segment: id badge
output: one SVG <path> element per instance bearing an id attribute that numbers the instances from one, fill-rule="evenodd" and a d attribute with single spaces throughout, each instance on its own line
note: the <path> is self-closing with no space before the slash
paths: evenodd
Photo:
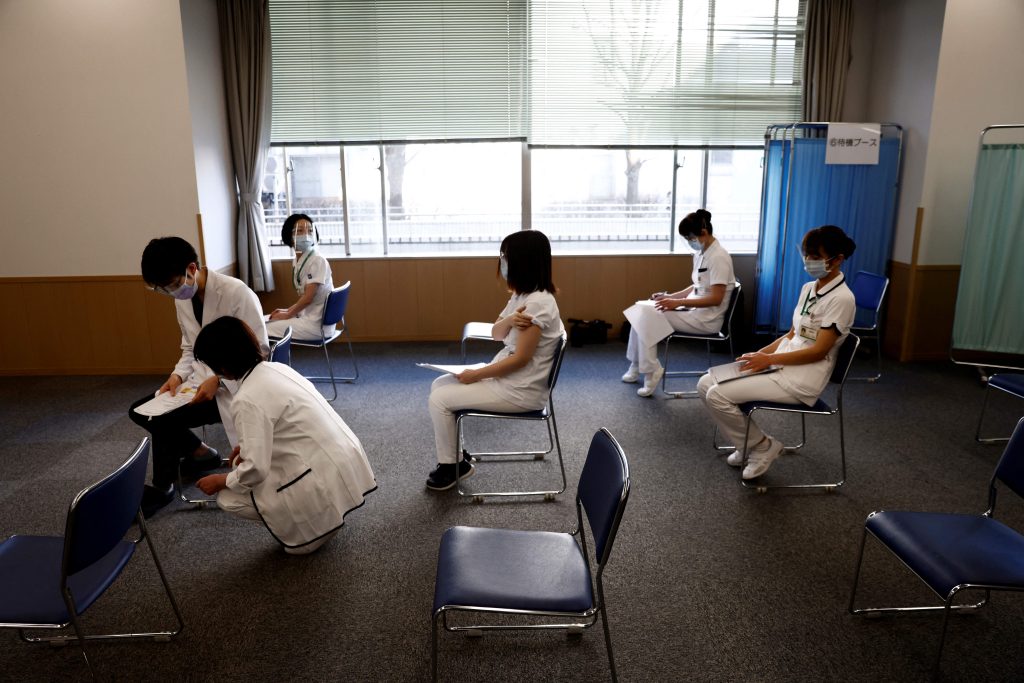
<path id="1" fill-rule="evenodd" d="M 816 341 L 820 330 L 820 323 L 816 323 L 810 318 L 806 318 L 801 323 L 799 330 L 799 336 L 804 339 L 814 342 Z"/>

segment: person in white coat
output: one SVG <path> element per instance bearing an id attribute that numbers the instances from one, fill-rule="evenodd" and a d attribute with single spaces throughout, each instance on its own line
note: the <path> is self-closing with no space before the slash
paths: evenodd
<path id="1" fill-rule="evenodd" d="M 238 381 L 231 409 L 240 440 L 232 455 L 232 472 L 206 475 L 196 483 L 208 495 L 216 494 L 220 508 L 246 519 L 261 521 L 279 544 L 290 554 L 304 554 L 314 551 L 330 539 L 344 524 L 345 514 L 362 505 L 366 495 L 376 489 L 375 478 L 360 441 L 311 383 L 287 365 L 263 361 L 266 355 L 251 329 L 241 320 L 226 316 L 204 327 L 196 341 L 195 354 L 224 379 Z"/>
<path id="2" fill-rule="evenodd" d="M 683 217 L 678 226 L 678 232 L 695 252 L 690 286 L 675 292 L 656 292 L 649 297 L 655 302 L 653 308 L 636 307 L 637 315 L 662 315 L 675 331 L 692 334 L 710 334 L 718 332 L 722 327 L 729 302 L 731 290 L 735 289 L 735 276 L 731 256 L 714 236 L 710 212 L 700 209 Z M 627 351 L 628 368 L 621 378 L 625 383 L 636 383 L 642 373 L 644 384 L 636 391 L 640 397 L 652 396 L 665 373 L 657 356 L 657 348 L 663 338 L 643 340 L 634 325 L 630 330 Z"/>
<path id="3" fill-rule="evenodd" d="M 322 320 L 326 301 L 334 286 L 330 265 L 318 248 L 319 236 L 310 216 L 299 213 L 291 215 L 284 221 L 281 232 L 282 242 L 293 248 L 292 283 L 299 298 L 290 307 L 276 309 L 268 315 L 267 332 L 271 337 L 281 337 L 290 325 L 293 329 L 293 338 L 299 340 L 320 340 L 322 331 L 324 339 L 334 333 L 334 326 L 322 326 Z"/>
<path id="4" fill-rule="evenodd" d="M 142 504 L 144 515 L 149 517 L 173 499 L 173 487 L 180 461 L 183 474 L 191 476 L 220 466 L 220 455 L 192 433 L 191 428 L 223 421 L 230 442 L 235 440 L 229 412 L 232 387 L 223 385 L 209 367 L 194 358 L 193 347 L 196 337 L 205 325 L 222 316 L 229 315 L 242 319 L 253 329 L 263 350 L 270 351 L 259 300 L 253 291 L 240 280 L 200 267 L 195 249 L 184 238 L 164 237 L 151 240 L 143 252 L 141 265 L 143 278 L 153 291 L 173 297 L 181 336 L 181 356 L 172 372 L 157 392 L 175 394 L 183 384 L 195 388 L 195 395 L 191 402 L 162 415 L 148 417 L 135 412 L 137 407 L 153 398 L 152 393 L 135 402 L 129 410 L 129 418 L 152 434 L 153 483 L 144 490 Z"/>
<path id="5" fill-rule="evenodd" d="M 433 424 L 438 465 L 428 474 L 427 488 L 440 491 L 454 487 L 460 474 L 464 478 L 473 474 L 473 466 L 458 453 L 455 411 L 470 408 L 501 412 L 524 412 L 543 408 L 547 401 L 547 380 L 554 358 L 554 351 L 564 329 L 554 295 L 557 290 L 552 280 L 550 243 L 544 234 L 536 230 L 522 230 L 507 236 L 500 246 L 499 271 L 513 294 L 491 329 L 493 339 L 504 342 L 504 346 L 489 364 L 477 369 L 468 369 L 457 375 L 445 374 L 432 383 L 428 406 Z"/>
<path id="6" fill-rule="evenodd" d="M 825 388 L 835 365 L 839 349 L 849 332 L 856 312 L 855 298 L 845 281 L 841 266 L 854 252 L 856 245 L 838 226 L 826 225 L 809 231 L 803 238 L 802 249 L 805 270 L 812 279 L 800 289 L 789 332 L 758 351 L 744 354 L 737 360 L 746 361 L 740 370 L 756 373 L 774 368 L 778 371 L 746 376 L 717 384 L 709 374 L 702 376 L 697 385 L 698 392 L 720 430 L 736 449 L 727 459 L 728 464 L 736 467 L 746 464 L 742 472 L 742 479 L 752 479 L 764 474 L 782 452 L 783 444 L 765 433 L 751 419 L 746 458 L 741 450 L 745 439 L 746 417 L 738 405 L 754 400 L 793 404 L 813 405 Z"/>

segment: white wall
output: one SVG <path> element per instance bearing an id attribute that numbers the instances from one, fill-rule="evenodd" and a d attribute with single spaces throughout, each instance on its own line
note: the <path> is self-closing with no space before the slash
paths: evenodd
<path id="1" fill-rule="evenodd" d="M 202 215 L 205 254 L 208 267 L 217 269 L 235 263 L 235 225 L 237 213 L 237 193 L 230 148 L 217 12 L 215 0 L 180 0 L 195 161 L 195 171 L 200 211 Z"/>
<path id="2" fill-rule="evenodd" d="M 987 125 L 1002 123 L 1024 123 L 1024 89 L 1019 78 L 1024 64 L 1024 3 L 1019 0 L 947 0 L 934 100 L 928 156 L 924 174 L 924 188 L 921 205 L 926 207 L 920 261 L 924 264 L 959 264 L 965 224 L 974 173 L 979 133 Z"/>
<path id="3" fill-rule="evenodd" d="M 933 0 L 901 0 L 894 2 L 877 2 L 873 32 L 872 72 L 868 89 L 867 119 L 873 121 L 899 123 L 904 129 L 901 190 L 898 209 L 893 259 L 907 264 L 911 261 L 917 209 L 921 204 L 926 160 L 930 152 L 931 127 L 936 75 L 943 30 L 944 2 Z"/>
<path id="4" fill-rule="evenodd" d="M 4 248 L 0 253 L 0 276 L 44 276 L 138 274 L 141 251 L 151 237 L 171 233 L 195 242 L 198 205 L 178 0 L 86 0 L 6 0 L 0 3 L 0 147 L 4 154 L 0 182 Z"/>

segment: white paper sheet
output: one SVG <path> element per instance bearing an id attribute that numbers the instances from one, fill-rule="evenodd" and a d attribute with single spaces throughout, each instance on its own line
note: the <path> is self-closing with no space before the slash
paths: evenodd
<path id="1" fill-rule="evenodd" d="M 416 366 L 447 374 L 451 374 L 456 375 L 468 369 L 478 369 L 487 365 L 487 363 L 480 363 L 469 365 L 446 365 L 423 363 L 417 363 Z"/>
<path id="2" fill-rule="evenodd" d="M 637 333 L 642 343 L 646 346 L 654 346 L 675 331 L 672 325 L 665 317 L 663 313 L 655 308 L 655 302 L 650 299 L 637 302 L 623 312 L 626 318 Z"/>
<path id="3" fill-rule="evenodd" d="M 174 395 L 169 391 L 157 395 L 149 401 L 135 408 L 137 414 L 145 416 L 155 416 L 162 415 L 189 403 L 195 398 L 198 385 L 189 383 L 184 383 L 178 387 Z"/>
<path id="4" fill-rule="evenodd" d="M 758 371 L 741 371 L 740 369 L 745 363 L 745 361 L 736 361 L 734 362 L 711 367 L 708 371 L 712 378 L 717 383 L 721 383 L 748 376 L 758 374 L 763 374 L 773 372 L 780 368 L 777 366 L 769 366 L 768 368 Z"/>

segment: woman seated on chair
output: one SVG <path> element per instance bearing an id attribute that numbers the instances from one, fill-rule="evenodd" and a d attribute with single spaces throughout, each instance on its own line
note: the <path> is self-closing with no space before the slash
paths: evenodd
<path id="1" fill-rule="evenodd" d="M 743 372 L 760 373 L 774 368 L 779 371 L 752 375 L 717 384 L 708 373 L 702 376 L 697 385 L 698 392 L 724 436 L 736 449 L 726 460 L 732 466 L 746 465 L 742 473 L 743 479 L 752 479 L 764 474 L 783 450 L 783 444 L 761 431 L 754 421 L 750 421 L 746 459 L 742 451 L 745 440 L 747 418 L 738 406 L 749 401 L 761 401 L 813 405 L 827 385 L 840 347 L 850 330 L 856 311 L 855 300 L 839 268 L 854 252 L 856 244 L 839 227 L 827 225 L 809 231 L 803 238 L 802 249 L 805 271 L 814 279 L 803 286 L 798 296 L 789 332 L 758 351 L 741 355 L 738 360 L 745 361 L 741 368 Z"/>
<path id="2" fill-rule="evenodd" d="M 535 230 L 522 230 L 507 236 L 500 246 L 499 271 L 512 295 L 490 331 L 494 340 L 503 341 L 504 346 L 489 364 L 479 369 L 468 369 L 457 375 L 444 375 L 433 381 L 429 401 L 429 410 L 433 423 L 438 464 L 428 477 L 426 485 L 431 490 L 446 490 L 455 485 L 458 476 L 466 477 L 472 474 L 473 466 L 458 453 L 455 410 L 474 409 L 501 412 L 523 412 L 542 409 L 547 403 L 547 382 L 556 346 L 564 330 L 555 298 L 556 288 L 552 281 L 551 252 L 549 241 L 543 233 Z"/>
<path id="3" fill-rule="evenodd" d="M 248 325 L 234 317 L 221 317 L 204 328 L 195 342 L 195 355 L 224 379 L 237 380 L 238 386 L 231 407 L 240 443 L 231 454 L 232 472 L 205 476 L 196 483 L 208 495 L 216 494 L 219 507 L 244 519 L 260 520 L 289 554 L 306 554 L 322 546 L 343 525 L 345 514 L 363 504 L 364 496 L 376 488 L 375 478 L 359 440 L 311 383 L 285 364 L 267 362 Z"/>
<path id="4" fill-rule="evenodd" d="M 284 222 L 281 231 L 281 240 L 293 250 L 292 283 L 299 297 L 291 306 L 274 310 L 268 317 L 267 330 L 269 336 L 281 337 L 290 325 L 293 329 L 293 337 L 298 340 L 320 340 L 322 335 L 328 338 L 334 331 L 334 326 L 321 326 L 326 301 L 333 288 L 331 268 L 327 260 L 317 249 L 318 232 L 307 214 L 291 214 Z"/>
<path id="5" fill-rule="evenodd" d="M 729 292 L 735 287 L 735 278 L 731 256 L 714 236 L 710 212 L 701 209 L 687 215 L 678 225 L 678 232 L 695 252 L 690 286 L 673 293 L 659 292 L 651 295 L 655 305 L 677 332 L 693 334 L 713 334 L 721 330 L 729 303 Z M 644 374 L 644 384 L 636 393 L 642 397 L 652 396 L 665 371 L 657 357 L 657 348 L 662 339 L 642 341 L 635 328 L 631 328 L 626 355 L 631 364 L 621 379 L 625 383 L 635 383 Z"/>

